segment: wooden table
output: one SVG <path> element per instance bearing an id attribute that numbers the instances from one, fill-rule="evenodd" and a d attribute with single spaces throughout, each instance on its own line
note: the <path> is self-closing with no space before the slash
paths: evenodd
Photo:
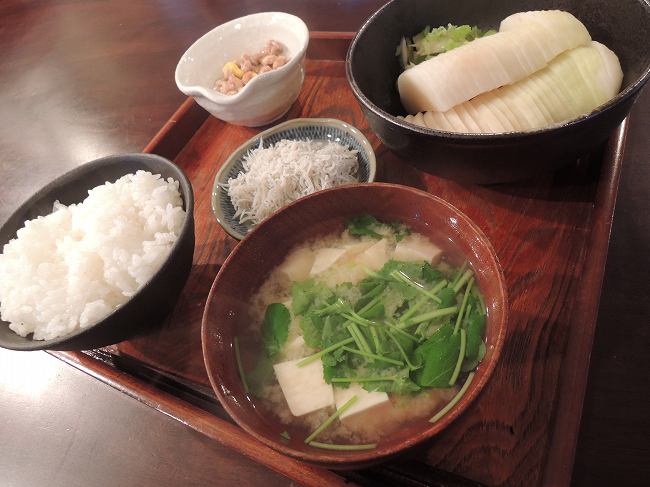
<path id="1" fill-rule="evenodd" d="M 185 48 L 199 35 L 225 20 L 247 13 L 265 10 L 284 10 L 301 16 L 312 30 L 354 31 L 383 0 L 330 2 L 306 0 L 300 2 L 260 0 L 239 3 L 192 1 L 97 1 L 44 3 L 7 0 L 0 5 L 0 177 L 0 222 L 23 200 L 57 175 L 90 159 L 118 152 L 139 151 L 183 100 L 173 81 L 173 68 Z M 285 479 L 185 429 L 182 425 L 101 384 L 45 354 L 0 351 L 0 467 L 3 485 L 217 485 L 272 485 L 288 483 Z M 646 280 L 650 266 L 650 218 L 648 141 L 650 94 L 643 94 L 633 111 L 607 268 L 574 474 L 574 485 L 643 485 L 650 476 L 647 411 L 650 405 L 649 370 L 650 310 Z"/>

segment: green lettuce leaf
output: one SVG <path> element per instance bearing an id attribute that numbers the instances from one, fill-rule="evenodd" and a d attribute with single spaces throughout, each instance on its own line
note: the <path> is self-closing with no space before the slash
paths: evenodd
<path id="1" fill-rule="evenodd" d="M 439 54 L 452 50 L 476 39 L 496 33 L 495 29 L 484 31 L 475 26 L 464 25 L 456 26 L 448 23 L 447 27 L 442 26 L 432 29 L 428 26 L 422 31 L 411 39 L 407 37 L 403 38 L 396 51 L 403 69 L 408 69 Z"/>

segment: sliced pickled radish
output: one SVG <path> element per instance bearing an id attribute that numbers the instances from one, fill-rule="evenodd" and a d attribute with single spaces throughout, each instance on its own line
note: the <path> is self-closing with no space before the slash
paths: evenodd
<path id="1" fill-rule="evenodd" d="M 587 45 L 570 50 L 556 57 L 547 67 L 516 83 L 483 94 L 443 112 L 432 111 L 416 116 L 432 129 L 449 130 L 476 133 L 491 133 L 532 130 L 568 121 L 590 112 L 614 97 L 620 89 L 623 75 L 618 59 L 613 52 L 598 42 L 593 41 Z"/>
<path id="2" fill-rule="evenodd" d="M 545 67 L 550 61 L 563 52 L 588 43 L 590 36 L 583 24 L 568 12 L 556 11 L 537 11 L 516 14 L 501 22 L 501 31 L 493 35 L 480 38 L 423 62 L 403 72 L 398 79 L 398 88 L 403 105 L 409 114 L 430 110 L 443 112 L 478 95 L 519 81 Z"/>

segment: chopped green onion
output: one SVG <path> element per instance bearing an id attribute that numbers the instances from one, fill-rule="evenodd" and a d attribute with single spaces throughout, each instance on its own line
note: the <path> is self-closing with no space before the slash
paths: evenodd
<path id="1" fill-rule="evenodd" d="M 474 282 L 473 276 L 468 282 L 466 287 L 461 306 L 456 322 L 453 334 L 457 333 L 459 327 L 467 304 L 468 296 Z"/>
<path id="2" fill-rule="evenodd" d="M 343 349 L 349 352 L 353 353 L 375 360 L 381 361 L 399 366 L 403 366 L 404 364 L 403 362 L 385 357 L 378 355 L 370 353 L 363 352 L 363 351 L 344 346 Z"/>
<path id="3" fill-rule="evenodd" d="M 473 271 L 470 269 L 466 270 L 458 282 L 453 286 L 453 290 L 457 293 L 465 284 L 470 278 L 473 274 Z"/>
<path id="4" fill-rule="evenodd" d="M 370 444 L 351 444 L 353 445 L 336 444 L 322 443 L 313 441 L 308 444 L 313 447 L 330 450 L 345 451 L 349 451 L 368 450 L 376 448 L 377 444 L 376 443 Z"/>
<path id="5" fill-rule="evenodd" d="M 431 311 L 415 317 L 409 319 L 404 322 L 406 327 L 418 324 L 424 321 L 428 321 L 436 318 L 453 314 L 458 311 L 458 306 L 451 306 L 453 307 L 444 308 Z"/>
<path id="6" fill-rule="evenodd" d="M 322 356 L 335 350 L 354 341 L 354 338 L 348 338 L 343 340 L 324 349 L 312 355 L 305 358 L 296 364 L 298 367 L 302 367 L 322 357 Z"/>
<path id="7" fill-rule="evenodd" d="M 426 296 L 433 300 L 437 303 L 442 303 L 441 299 L 425 289 L 419 284 L 413 280 L 403 272 L 395 270 L 391 274 L 391 276 L 415 289 Z"/>
<path id="8" fill-rule="evenodd" d="M 245 392 L 249 394 L 249 387 L 247 383 L 246 377 L 244 373 L 240 352 L 239 345 L 239 341 L 236 335 L 233 340 L 234 344 L 234 348 L 236 361 L 239 373 Z"/>
<path id="9" fill-rule="evenodd" d="M 288 431 L 285 430 L 279 435 L 283 438 L 287 440 L 290 440 L 291 438 L 288 432 Z"/>
<path id="10" fill-rule="evenodd" d="M 472 381 L 475 375 L 475 372 L 470 372 L 467 377 L 465 382 L 457 394 L 437 413 L 429 420 L 431 423 L 435 423 L 454 407 L 462 397 L 468 388 Z"/>
<path id="11" fill-rule="evenodd" d="M 358 396 L 353 395 L 350 399 L 339 408 L 328 418 L 312 433 L 304 440 L 305 443 L 309 443 L 317 437 L 323 431 L 337 418 L 344 412 L 348 409 L 358 400 Z"/>
<path id="12" fill-rule="evenodd" d="M 462 363 L 465 357 L 466 343 L 467 339 L 465 330 L 461 328 L 460 333 L 460 349 L 459 354 L 455 368 L 450 379 L 449 384 L 451 386 L 455 385 L 459 375 L 461 368 Z"/>

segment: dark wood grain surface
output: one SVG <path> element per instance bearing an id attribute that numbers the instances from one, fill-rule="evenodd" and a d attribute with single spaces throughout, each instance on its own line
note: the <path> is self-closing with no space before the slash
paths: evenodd
<path id="1" fill-rule="evenodd" d="M 218 23 L 246 12 L 277 9 L 299 14 L 312 30 L 354 30 L 380 2 L 283 2 L 257 1 L 240 3 L 167 1 L 163 2 L 28 2 L 6 1 L 0 4 L 0 107 L 0 172 L 2 179 L 0 197 L 0 220 L 4 220 L 22 200 L 55 176 L 87 160 L 112 153 L 140 150 L 184 99 L 174 86 L 172 73 L 177 59 L 194 38 Z M 650 403 L 647 373 L 650 305 L 645 277 L 650 269 L 648 224 L 650 172 L 648 165 L 648 111 L 650 95 L 645 92 L 633 112 L 608 263 L 573 479 L 576 485 L 643 485 L 650 474 L 647 441 L 650 429 L 646 414 Z M 126 442 L 132 433 L 128 424 L 106 421 L 104 416 L 89 414 L 89 419 L 74 433 L 65 430 L 65 422 L 51 426 L 49 437 L 63 445 L 72 436 L 89 449 L 98 434 L 115 433 L 113 442 Z M 11 430 L 2 423 L 3 439 L 21 444 L 34 455 L 50 450 L 51 446 L 26 434 L 30 423 Z M 192 435 L 193 467 L 208 472 L 222 454 Z M 526 462 L 530 455 L 547 455 L 541 443 L 511 446 L 508 439 L 495 434 L 495 442 L 478 448 L 511 448 L 519 452 L 513 461 Z M 115 471 L 125 472 L 123 485 L 141 485 L 135 472 L 139 462 L 122 463 L 119 457 L 105 456 L 100 466 L 111 465 Z M 32 398 L 32 402 L 64 416 L 74 407 L 48 393 Z M 67 452 L 55 462 L 63 466 L 63 473 L 53 485 L 75 484 L 72 472 L 64 467 L 76 464 L 73 452 Z M 139 405 L 132 400 L 107 402 L 126 414 L 133 414 Z M 12 409 L 26 405 L 8 394 L 2 404 L 3 421 Z M 151 409 L 140 417 L 147 427 L 155 429 L 160 415 Z M 88 395 L 97 394 L 97 384 L 88 379 L 74 384 Z M 173 434 L 161 435 L 156 442 L 169 453 L 175 441 Z M 160 468 L 143 483 L 163 483 L 169 476 Z M 52 365 L 41 362 L 38 354 L 31 354 L 34 370 L 52 370 Z M 235 462 L 227 466 L 246 478 L 252 478 L 243 463 Z M 15 457 L 0 455 L 0 464 L 5 472 L 9 462 L 22 463 Z M 43 464 L 41 475 L 51 474 L 52 464 Z M 571 279 L 572 286 L 580 286 L 580 271 Z M 33 481 L 17 479 L 13 485 L 33 485 Z M 38 463 L 23 461 L 38 474 Z M 72 370 L 58 369 L 60 374 L 75 374 Z M 544 397 L 532 397 L 531 401 L 549 401 Z M 494 465 L 484 465 L 489 475 Z"/>

